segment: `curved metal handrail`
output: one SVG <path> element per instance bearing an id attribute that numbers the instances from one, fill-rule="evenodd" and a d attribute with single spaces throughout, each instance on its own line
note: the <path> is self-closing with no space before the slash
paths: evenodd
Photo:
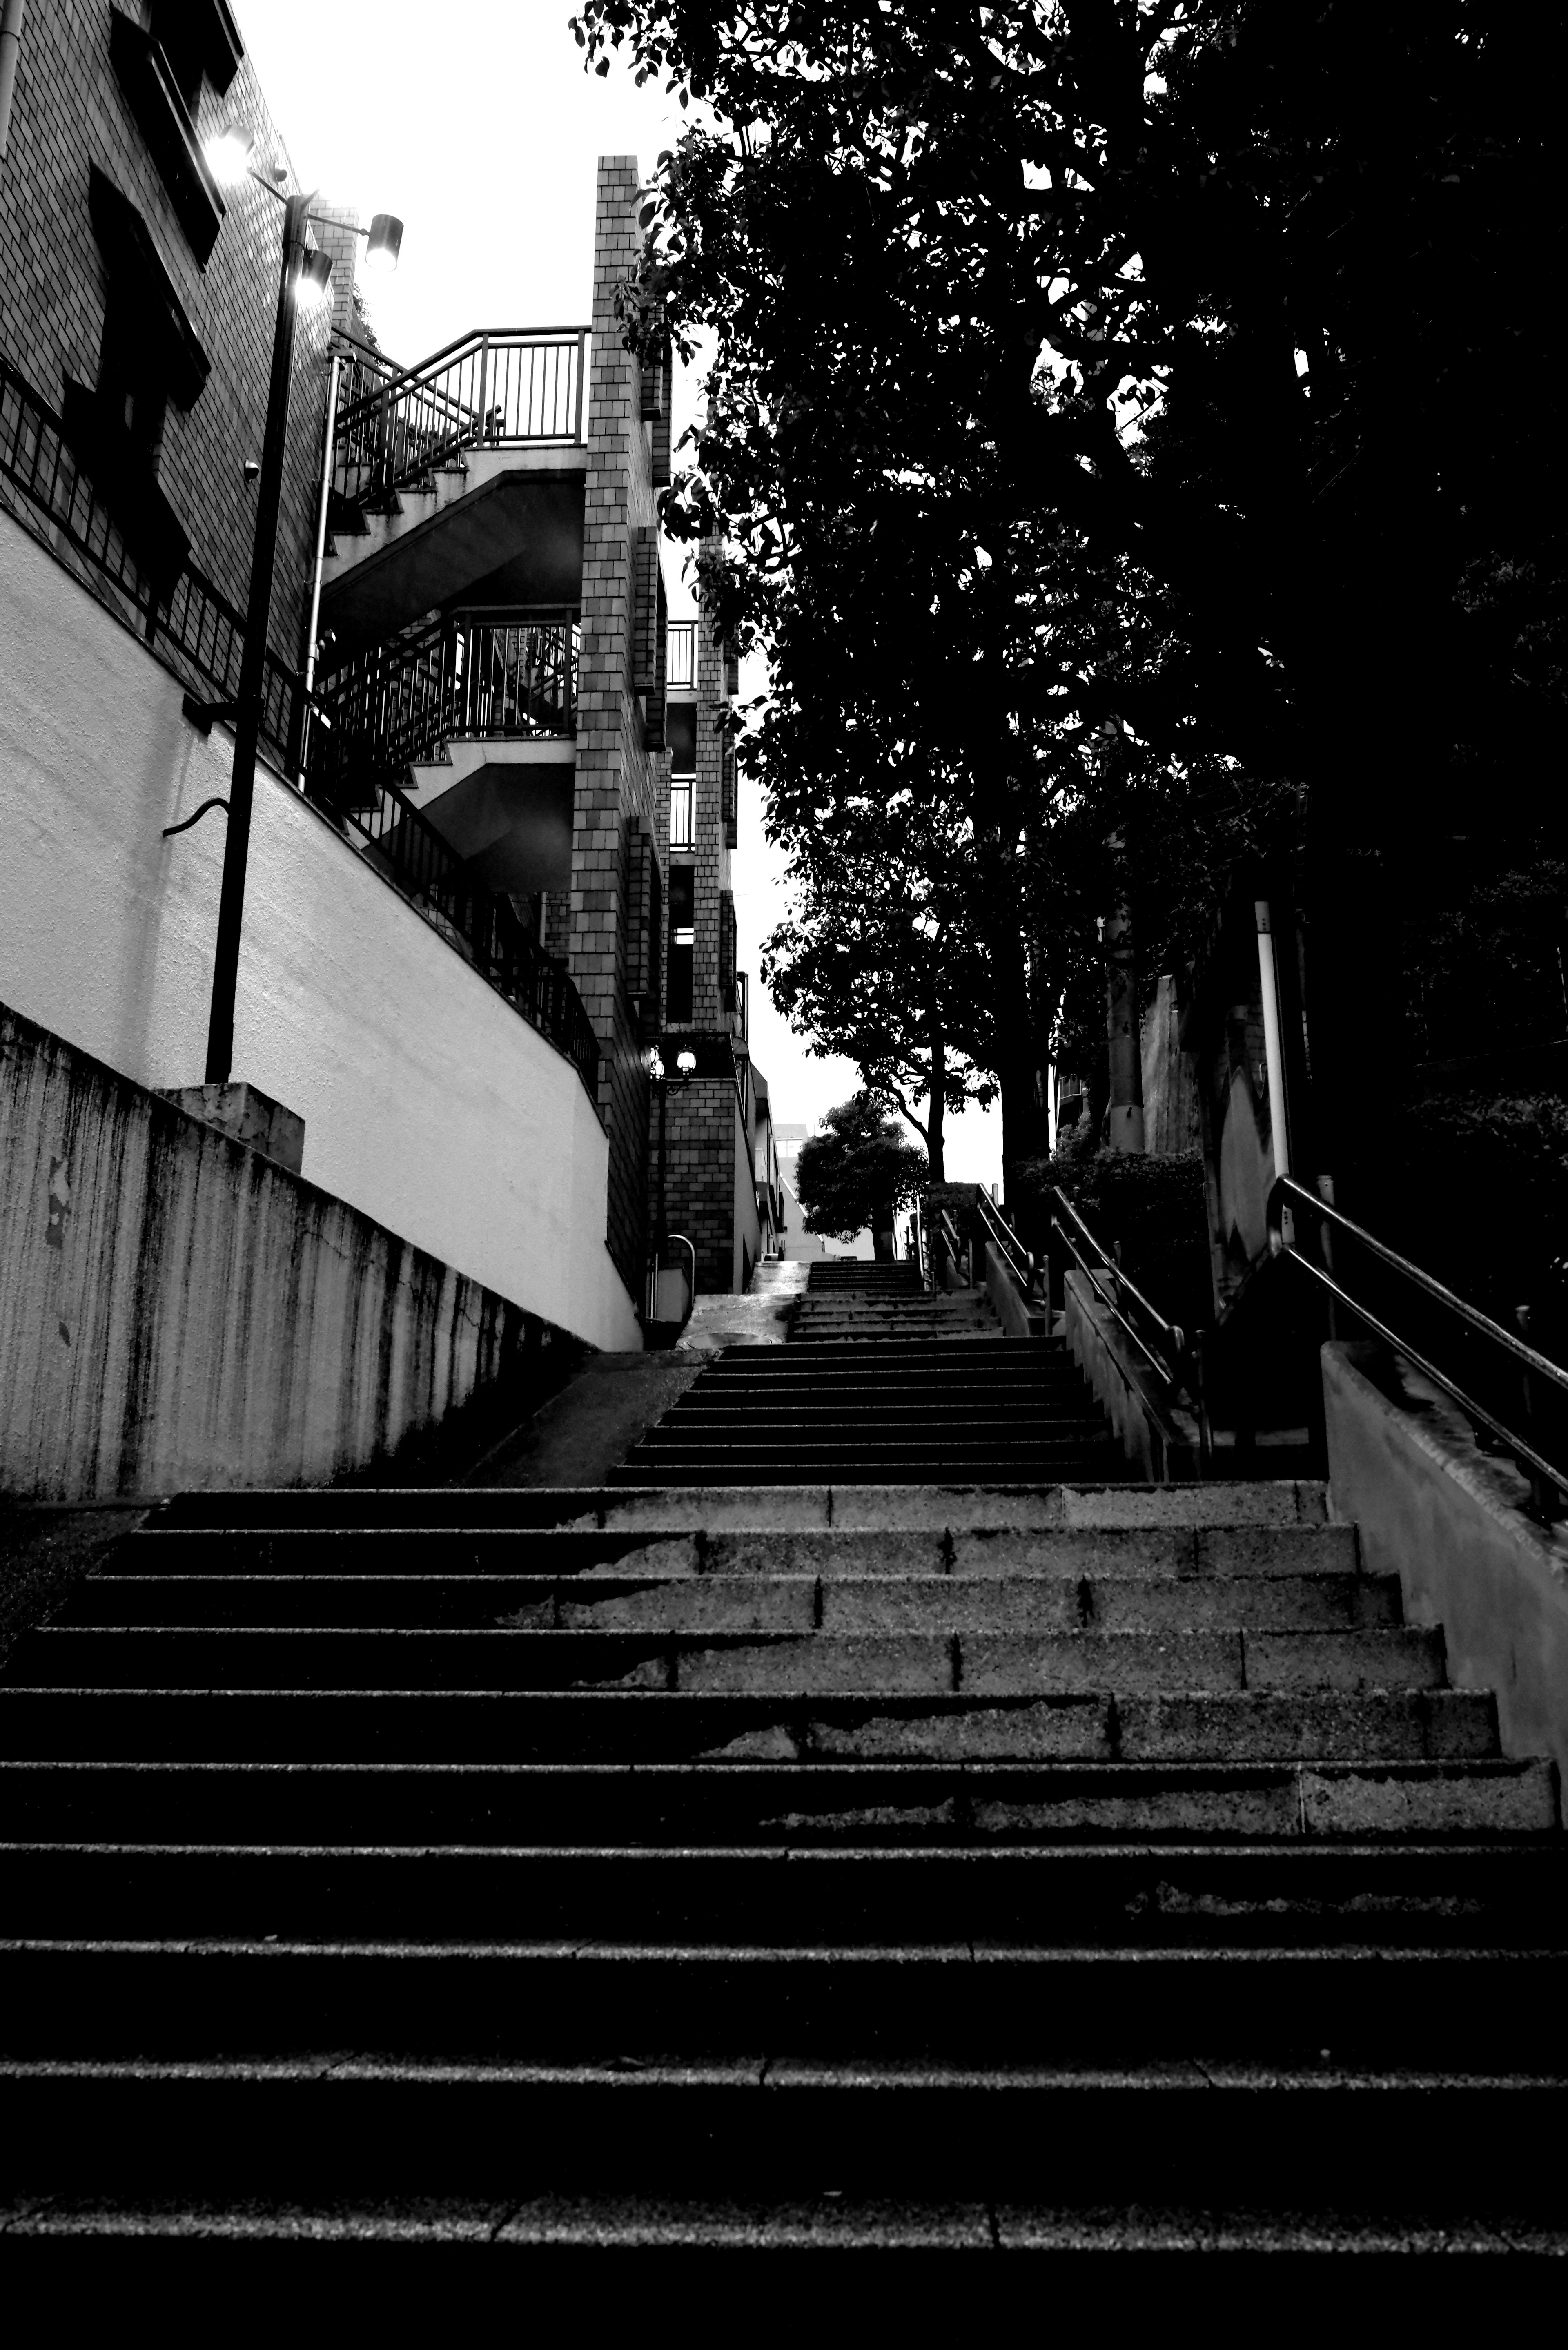
<path id="1" fill-rule="evenodd" d="M 1360 1322 L 1446 1393 L 1474 1423 L 1488 1431 L 1557 1492 L 1568 1496 L 1568 1471 L 1550 1461 L 1525 1438 L 1513 1430 L 1349 1293 L 1325 1269 L 1284 1238 L 1281 1212 L 1287 1200 L 1312 1211 L 1344 1232 L 1444 1308 L 1499 1347 L 1532 1375 L 1542 1377 L 1561 1391 L 1568 1394 L 1568 1372 L 1528 1345 L 1287 1174 L 1277 1179 L 1269 1196 L 1270 1241 L 1275 1253 L 1290 1258 Z"/>
<path id="2" fill-rule="evenodd" d="M 977 1187 L 976 1197 L 982 1222 L 989 1235 L 1001 1251 L 1026 1298 L 1032 1295 L 1035 1259 L 1023 1249 L 1016 1235 L 1002 1218 L 983 1187 Z"/>
<path id="3" fill-rule="evenodd" d="M 1179 1326 L 1170 1323 L 1153 1305 L 1106 1251 L 1064 1193 L 1056 1186 L 1051 1191 L 1057 1206 L 1053 1215 L 1071 1248 L 1071 1237 L 1060 1223 L 1057 1211 L 1064 1211 L 1082 1238 L 1095 1253 L 1101 1264 L 1113 1274 L 1118 1286 L 1151 1321 L 1168 1343 L 1173 1365 L 1185 1359 L 1188 1339 Z M 1080 1269 L 1088 1272 L 1089 1268 L 1080 1263 Z"/>

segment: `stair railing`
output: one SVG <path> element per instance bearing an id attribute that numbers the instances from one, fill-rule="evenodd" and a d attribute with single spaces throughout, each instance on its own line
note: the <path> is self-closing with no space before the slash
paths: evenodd
<path id="1" fill-rule="evenodd" d="M 1016 1234 L 999 1211 L 983 1188 L 977 1190 L 977 1205 L 987 1237 L 997 1251 L 1013 1279 L 1025 1304 L 1033 1300 L 1037 1268 L 1035 1256 L 1025 1249 Z"/>
<path id="2" fill-rule="evenodd" d="M 932 1231 L 929 1270 L 929 1285 L 934 1293 L 940 1282 L 940 1267 L 945 1259 L 963 1265 L 967 1248 L 968 1261 L 965 1276 L 967 1285 L 973 1285 L 973 1260 L 972 1243 L 966 1243 L 960 1234 L 950 1210 L 944 1207 L 939 1212 Z"/>
<path id="3" fill-rule="evenodd" d="M 1200 1461 L 1206 1475 L 1211 1453 L 1211 1435 L 1204 1388 L 1201 1332 L 1190 1340 L 1181 1327 L 1166 1318 L 1122 1269 L 1119 1260 L 1093 1232 L 1077 1209 L 1058 1187 L 1047 1193 L 1052 1204 L 1050 1229 L 1053 1253 L 1066 1257 L 1082 1274 L 1129 1342 L 1158 1379 L 1167 1407 L 1185 1394 L 1199 1419 Z"/>
<path id="4" fill-rule="evenodd" d="M 379 377 L 339 408 L 334 437 L 333 489 L 351 506 L 386 498 L 475 448 L 581 442 L 589 353 L 588 328 L 474 329 L 416 366 Z"/>
<path id="5" fill-rule="evenodd" d="M 1491 1447 L 1512 1454 L 1530 1481 L 1532 1513 L 1545 1523 L 1562 1518 L 1568 1492 L 1568 1469 L 1541 1451 L 1542 1409 L 1548 1395 L 1568 1406 L 1568 1371 L 1455 1293 L 1289 1175 L 1276 1179 L 1269 1201 L 1270 1244 L 1275 1254 L 1286 1257 L 1359 1323 L 1447 1394 Z M 1494 1407 L 1479 1399 L 1335 1277 L 1333 1246 L 1324 1245 L 1325 1264 L 1297 1244 L 1286 1220 L 1303 1210 L 1319 1221 L 1321 1244 L 1329 1232 L 1343 1234 L 1427 1299 L 1461 1345 L 1472 1336 L 1482 1340 L 1508 1367 L 1519 1397 L 1518 1414 L 1528 1433 L 1521 1434 Z M 1529 1327 L 1529 1311 L 1518 1309 L 1522 1327 Z"/>
<path id="6" fill-rule="evenodd" d="M 693 1243 L 685 1233 L 669 1232 L 662 1244 L 657 1246 L 650 1252 L 645 1284 L 645 1322 L 655 1323 L 659 1321 L 659 1284 L 661 1271 L 677 1270 L 678 1266 L 665 1267 L 663 1262 L 665 1250 L 677 1244 L 686 1251 L 690 1267 L 687 1287 L 687 1304 L 679 1326 L 683 1329 L 690 1319 L 695 1301 L 695 1252 Z"/>
<path id="7" fill-rule="evenodd" d="M 440 619 L 421 630 L 351 656 L 321 683 L 320 702 L 328 724 L 316 733 L 310 763 L 313 790 L 341 808 L 371 806 L 379 789 L 453 736 L 510 739 L 570 735 L 575 732 L 579 626 L 575 613 L 550 619 L 483 619 L 462 614 Z"/>

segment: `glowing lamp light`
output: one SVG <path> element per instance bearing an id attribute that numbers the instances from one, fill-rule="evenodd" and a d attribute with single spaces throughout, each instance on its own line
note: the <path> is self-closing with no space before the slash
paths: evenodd
<path id="1" fill-rule="evenodd" d="M 367 272 L 377 276 L 389 275 L 397 267 L 404 229 L 404 223 L 398 216 L 379 212 L 371 218 L 368 237 L 365 262 Z"/>
<path id="2" fill-rule="evenodd" d="M 307 250 L 303 255 L 296 286 L 296 298 L 301 308 L 316 307 L 329 296 L 333 264 L 328 255 L 319 248 Z"/>
<path id="3" fill-rule="evenodd" d="M 223 187 L 236 187 L 246 176 L 254 149 L 254 134 L 237 120 L 224 126 L 205 142 L 204 154 L 214 177 Z"/>
<path id="4" fill-rule="evenodd" d="M 680 1053 L 677 1057 L 677 1067 L 683 1075 L 690 1076 L 695 1071 L 697 1065 L 696 1055 L 688 1049 Z"/>

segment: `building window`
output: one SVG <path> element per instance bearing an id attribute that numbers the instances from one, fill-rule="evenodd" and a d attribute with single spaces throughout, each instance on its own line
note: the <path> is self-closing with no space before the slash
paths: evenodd
<path id="1" fill-rule="evenodd" d="M 693 1014 L 695 869 L 691 867 L 677 867 L 670 870 L 669 900 L 670 933 L 667 970 L 667 1018 L 671 1024 L 691 1023 Z"/>
<path id="2" fill-rule="evenodd" d="M 691 851 L 695 846 L 692 833 L 694 789 L 692 780 L 684 779 L 673 782 L 670 794 L 670 850 Z"/>

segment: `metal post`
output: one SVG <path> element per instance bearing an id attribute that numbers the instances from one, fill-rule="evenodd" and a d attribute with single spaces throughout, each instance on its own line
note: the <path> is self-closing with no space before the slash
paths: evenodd
<path id="1" fill-rule="evenodd" d="M 7 150 L 9 124 L 19 58 L 26 0 L 5 0 L 0 14 L 0 161 L 4 160 Z"/>
<path id="2" fill-rule="evenodd" d="M 1257 899 L 1255 909 L 1272 1157 L 1276 1177 L 1291 1173 L 1288 1105 L 1279 1004 L 1278 977 L 1269 902 Z M 1293 1218 L 1287 1205 L 1282 1209 L 1282 1233 L 1285 1246 L 1293 1245 Z"/>
<path id="3" fill-rule="evenodd" d="M 296 316 L 295 284 L 305 248 L 307 216 L 314 195 L 295 194 L 286 206 L 278 300 L 244 637 L 236 705 L 236 730 L 216 943 L 205 1075 L 207 1084 L 226 1084 L 231 1075 L 239 952 L 255 769 L 261 729 L 268 626 L 286 444 Z"/>
<path id="4" fill-rule="evenodd" d="M 325 432 L 325 450 L 316 543 L 304 677 L 306 706 L 303 723 L 307 741 L 310 723 L 309 699 L 314 686 L 325 543 L 334 469 L 334 440 L 341 361 L 336 353 L 331 359 Z M 299 778 L 302 789 L 306 779 L 302 764 Z"/>
<path id="5" fill-rule="evenodd" d="M 577 358 L 576 410 L 574 432 L 575 442 L 581 443 L 584 439 L 583 425 L 587 363 L 587 334 L 580 329 L 577 339 Z"/>

